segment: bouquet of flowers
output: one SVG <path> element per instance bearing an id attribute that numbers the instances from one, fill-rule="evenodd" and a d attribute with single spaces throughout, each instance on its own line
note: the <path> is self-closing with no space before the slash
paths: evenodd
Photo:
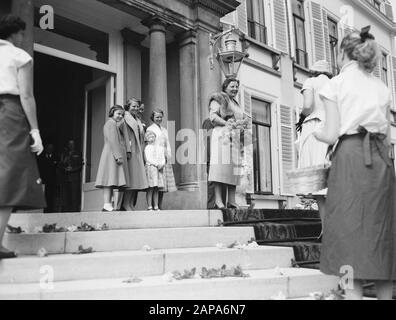
<path id="1" fill-rule="evenodd" d="M 240 140 L 238 136 L 243 133 L 250 128 L 250 123 L 249 118 L 245 118 L 240 120 L 236 120 L 235 118 L 232 118 L 227 121 L 225 128 L 226 128 L 223 133 L 223 143 L 227 145 L 230 141 L 239 140 Z"/>

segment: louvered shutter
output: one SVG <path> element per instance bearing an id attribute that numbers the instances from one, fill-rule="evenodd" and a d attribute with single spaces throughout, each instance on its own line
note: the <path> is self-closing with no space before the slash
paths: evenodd
<path id="1" fill-rule="evenodd" d="M 392 82 L 393 100 L 393 104 L 392 106 L 393 110 L 396 110 L 396 57 L 394 56 L 392 56 Z"/>
<path id="2" fill-rule="evenodd" d="M 287 13 L 286 0 L 271 0 L 271 5 L 273 12 L 274 22 L 274 47 L 280 51 L 287 53 L 289 53 L 289 48 L 288 27 L 288 18 Z"/>
<path id="3" fill-rule="evenodd" d="M 244 157 L 247 164 L 250 170 L 246 177 L 247 178 L 246 193 L 255 194 L 254 185 L 254 181 L 253 154 L 252 133 L 252 129 L 253 128 L 249 129 L 249 133 L 245 135 L 245 152 Z M 242 94 L 244 111 L 250 118 L 252 120 L 252 106 L 251 95 L 248 90 L 244 89 Z"/>
<path id="4" fill-rule="evenodd" d="M 326 60 L 331 66 L 331 56 L 330 39 L 329 32 L 328 15 L 326 10 L 324 9 L 322 9 L 322 14 L 324 30 L 324 34 L 325 50 Z"/>
<path id="5" fill-rule="evenodd" d="M 322 15 L 322 6 L 319 4 L 314 2 L 310 2 L 310 8 L 312 25 L 313 47 L 313 62 L 320 60 L 324 60 L 326 59 L 324 39 L 323 30 L 324 30 L 323 26 Z"/>
<path id="6" fill-rule="evenodd" d="M 373 75 L 379 78 L 381 78 L 381 73 L 380 69 L 381 71 L 380 67 L 381 69 L 380 64 L 380 60 L 377 65 L 373 71 Z"/>
<path id="7" fill-rule="evenodd" d="M 293 170 L 295 167 L 295 157 L 294 138 L 293 117 L 292 115 L 293 111 L 291 107 L 280 105 L 278 109 L 279 127 L 280 152 L 281 172 L 281 191 L 282 195 L 292 194 L 291 186 L 289 182 L 286 174 L 289 170 Z"/>
<path id="8" fill-rule="evenodd" d="M 394 18 L 392 5 L 390 4 L 385 3 L 384 5 L 385 7 L 385 13 L 388 18 L 389 18 L 392 22 Z"/>
<path id="9" fill-rule="evenodd" d="M 237 13 L 237 25 L 239 30 L 245 34 L 248 34 L 247 14 L 247 9 L 246 0 L 238 0 L 242 3 L 238 6 L 236 13 Z"/>

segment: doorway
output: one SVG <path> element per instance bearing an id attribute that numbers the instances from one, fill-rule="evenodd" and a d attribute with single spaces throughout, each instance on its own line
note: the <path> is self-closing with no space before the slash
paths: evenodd
<path id="1" fill-rule="evenodd" d="M 43 182 L 46 187 L 46 196 L 48 205 L 47 212 L 79 212 L 82 208 L 86 209 L 83 196 L 85 179 L 86 165 L 90 166 L 98 161 L 98 151 L 103 145 L 103 125 L 106 119 L 106 112 L 113 102 L 106 90 L 100 92 L 100 87 L 96 88 L 96 94 L 87 95 L 87 88 L 92 88 L 92 83 L 113 77 L 107 72 L 70 61 L 41 53 L 35 52 L 34 56 L 35 66 L 34 74 L 35 92 L 39 125 L 44 146 L 49 150 L 53 149 L 53 161 L 48 163 L 48 152 L 44 151 L 39 158 L 39 167 Z M 96 175 L 95 169 L 89 169 L 89 183 Z M 87 136 L 87 125 L 90 132 Z M 75 143 L 71 148 L 71 141 Z M 91 105 L 87 109 L 87 104 Z"/>

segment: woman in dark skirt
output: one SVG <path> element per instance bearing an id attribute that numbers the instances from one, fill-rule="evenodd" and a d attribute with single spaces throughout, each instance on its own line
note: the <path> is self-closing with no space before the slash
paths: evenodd
<path id="1" fill-rule="evenodd" d="M 377 289 L 377 298 L 384 299 L 392 299 L 392 281 L 396 280 L 395 195 L 395 172 L 391 157 L 390 130 L 390 113 L 391 93 L 382 81 L 371 74 L 378 62 L 380 55 L 379 48 L 367 26 L 361 33 L 355 32 L 346 36 L 341 43 L 338 65 L 342 68 L 340 75 L 334 78 L 322 90 L 320 94 L 325 103 L 326 115 L 326 124 L 324 130 L 315 134 L 318 139 L 333 145 L 338 139 L 333 158 L 328 183 L 328 192 L 321 258 L 321 271 L 327 274 L 342 276 L 347 299 L 362 299 L 363 294 L 362 281 L 367 280 L 374 281 Z"/>
<path id="2" fill-rule="evenodd" d="M 15 258 L 16 254 L 8 250 L 1 245 L 6 228 L 12 211 L 18 209 L 40 209 L 46 206 L 43 190 L 37 164 L 36 155 L 41 153 L 43 149 L 37 122 L 36 105 L 33 93 L 33 62 L 29 54 L 17 47 L 23 41 L 23 32 L 27 25 L 20 19 L 11 15 L 0 17 L 0 154 L 0 259 Z"/>

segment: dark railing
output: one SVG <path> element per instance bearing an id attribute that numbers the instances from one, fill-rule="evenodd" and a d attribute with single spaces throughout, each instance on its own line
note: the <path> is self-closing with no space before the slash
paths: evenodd
<path id="1" fill-rule="evenodd" d="M 267 30 L 266 26 L 255 21 L 249 20 L 248 21 L 248 28 L 249 36 L 254 39 L 262 43 L 267 44 Z"/>
<path id="2" fill-rule="evenodd" d="M 296 62 L 297 64 L 306 68 L 308 68 L 308 56 L 307 52 L 304 51 L 300 49 L 296 49 Z"/>

